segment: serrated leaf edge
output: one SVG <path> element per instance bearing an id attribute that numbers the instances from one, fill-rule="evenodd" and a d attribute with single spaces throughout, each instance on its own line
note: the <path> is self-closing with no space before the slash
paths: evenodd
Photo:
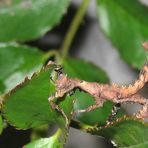
<path id="1" fill-rule="evenodd" d="M 16 126 L 16 125 L 11 122 L 13 121 L 11 121 L 7 118 L 5 112 L 4 114 L 3 108 L 5 107 L 4 103 L 8 96 L 9 97 L 13 92 L 14 94 L 17 90 L 17 89 L 21 88 L 27 84 L 27 82 L 31 81 L 33 78 L 37 77 L 40 73 L 45 72 L 49 67 L 50 69 L 51 65 L 46 64 L 48 65 L 42 67 L 39 71 L 35 72 L 34 72 L 30 78 L 29 77 L 25 77 L 23 81 L 19 84 L 15 86 L 15 87 L 5 94 L 3 96 L 2 106 L 2 110 L 1 113 L 5 120 L 7 122 L 14 127 L 16 128 L 14 129 L 21 130 L 26 130 L 29 128 L 20 128 Z M 53 64 L 52 66 L 54 66 Z"/>
<path id="2" fill-rule="evenodd" d="M 98 127 L 94 127 L 96 128 L 92 127 L 84 130 L 86 130 L 86 131 L 91 133 L 92 131 L 93 133 L 103 129 L 109 128 L 117 124 L 121 123 L 125 121 L 136 121 L 140 123 L 145 126 L 148 126 L 148 122 L 145 122 L 141 119 L 139 119 L 134 116 L 132 116 L 124 115 L 123 117 L 119 118 L 116 120 L 107 125 Z"/>
<path id="3" fill-rule="evenodd" d="M 105 126 L 105 128 L 108 128 L 112 126 L 122 122 L 125 121 L 131 121 L 129 120 L 134 121 L 135 121 L 139 122 L 144 125 L 147 126 L 148 126 L 148 122 L 144 122 L 144 120 L 136 118 L 137 117 L 133 116 L 124 115 L 123 117 L 119 118 L 116 120 L 112 122 L 108 125 Z"/>

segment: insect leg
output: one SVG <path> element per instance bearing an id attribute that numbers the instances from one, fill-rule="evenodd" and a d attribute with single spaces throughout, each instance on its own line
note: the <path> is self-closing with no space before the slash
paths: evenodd
<path id="1" fill-rule="evenodd" d="M 98 99 L 99 98 L 94 98 L 95 102 L 96 103 L 90 106 L 85 109 L 77 110 L 76 113 L 80 113 L 89 112 L 94 110 L 102 106 L 104 102 L 105 101 L 100 100 L 100 98 Z M 97 100 L 97 101 L 96 102 L 96 100 Z M 101 101 L 98 101 L 99 100 Z"/>
<path id="2" fill-rule="evenodd" d="M 57 95 L 52 95 L 48 98 L 49 104 L 50 104 L 52 109 L 55 110 L 55 109 L 62 114 L 65 120 L 66 124 L 66 128 L 68 128 L 69 122 L 69 121 L 66 114 L 65 113 L 63 109 L 58 106 L 60 105 L 58 105 L 53 101 L 57 98 L 55 96 Z"/>
<path id="3" fill-rule="evenodd" d="M 135 116 L 140 119 L 143 119 L 144 121 L 144 118 L 148 117 L 148 99 L 147 99 L 140 95 L 137 94 L 133 95 L 127 98 L 123 98 L 115 101 L 118 103 L 122 103 L 126 102 L 124 103 L 129 102 L 138 103 L 142 105 L 144 106 L 139 110 L 140 111 L 136 113 Z"/>
<path id="4" fill-rule="evenodd" d="M 118 103 L 114 105 L 112 109 L 111 114 L 109 116 L 107 121 L 106 122 L 107 125 L 111 123 L 120 109 L 121 105 L 122 104 Z"/>

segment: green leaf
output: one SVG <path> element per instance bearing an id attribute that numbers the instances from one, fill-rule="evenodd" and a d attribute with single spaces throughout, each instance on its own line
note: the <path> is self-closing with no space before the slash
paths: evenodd
<path id="1" fill-rule="evenodd" d="M 26 148 L 61 148 L 62 147 L 62 143 L 60 142 L 59 141 L 56 137 L 55 139 L 54 136 L 50 138 L 43 138 L 39 140 L 33 142 L 23 147 Z"/>
<path id="2" fill-rule="evenodd" d="M 64 70 L 68 75 L 68 77 L 78 78 L 84 80 L 92 82 L 96 82 L 105 83 L 109 82 L 109 80 L 105 72 L 99 68 L 92 64 L 83 60 L 77 59 L 68 59 L 63 63 L 64 69 Z M 93 125 L 97 123 L 101 124 L 99 125 L 105 124 L 108 117 L 111 111 L 113 105 L 114 104 L 108 101 L 104 104 L 104 106 L 91 112 L 87 113 L 83 113 L 78 115 L 77 118 L 78 119 L 86 124 Z M 76 110 L 86 108 L 92 104 L 94 103 L 94 102 L 91 96 L 88 94 L 84 92 L 80 92 L 78 89 L 73 96 L 72 97 L 72 98 L 76 98 L 75 109 Z"/>
<path id="3" fill-rule="evenodd" d="M 25 129 L 39 126 L 40 125 L 57 122 L 59 126 L 64 127 L 65 123 L 62 116 L 56 111 L 51 109 L 48 101 L 48 97 L 55 92 L 55 88 L 54 84 L 49 81 L 49 78 L 53 71 L 54 67 L 46 67 L 36 74 L 34 74 L 30 80 L 25 79 L 24 82 L 19 85 L 15 88 L 9 93 L 4 96 L 4 102 L 2 107 L 2 111 L 5 117 L 9 123 L 18 128 Z M 108 82 L 108 79 L 104 71 L 89 63 L 83 60 L 67 59 L 63 65 L 65 70 L 69 77 L 73 77 L 80 78 L 86 80 L 93 81 Z M 65 98 L 61 98 L 60 105 L 64 110 L 68 117 L 73 109 L 73 99 L 78 99 L 76 105 L 76 109 L 87 106 L 93 103 L 92 98 L 88 94 L 77 91 L 73 96 L 66 95 Z M 87 114 L 87 113 L 82 114 L 77 118 L 87 124 L 95 124 L 99 122 L 99 124 L 104 124 L 107 119 L 109 114 L 110 114 L 113 103 L 107 102 L 102 109 L 100 108 L 93 112 Z M 81 67 L 87 70 L 84 72 Z"/>
<path id="4" fill-rule="evenodd" d="M 34 74 L 31 78 L 31 80 L 27 79 L 26 79 L 9 93 L 5 95 L 3 104 L 2 109 L 4 116 L 8 122 L 14 126 L 19 127 L 17 128 L 25 129 L 38 126 L 49 122 L 53 122 L 54 120 L 54 114 L 52 110 L 51 110 L 49 106 L 48 99 L 49 95 L 54 92 L 55 88 L 50 82 L 49 79 L 50 74 L 53 69 L 53 67 L 49 68 L 43 69 L 39 72 Z"/>
<path id="5" fill-rule="evenodd" d="M 70 0 L 23 0 L 25 1 L 19 0 L 12 0 L 10 1 L 4 1 L 0 2 L 0 41 L 10 41 L 15 40 L 24 41 L 32 39 L 37 38 L 43 35 L 52 28 L 59 23 L 64 13 L 65 13 L 70 2 Z"/>
<path id="6" fill-rule="evenodd" d="M 79 113 L 81 114 L 77 115 L 77 119 L 82 122 L 89 125 L 93 125 L 97 124 L 102 125 L 106 124 L 106 122 L 111 112 L 113 105 L 113 103 L 109 101 L 106 101 L 103 105 L 103 107 L 101 107 L 93 111 L 86 113 Z M 74 98 L 78 98 L 78 101 L 76 101 L 75 110 L 82 109 L 84 109 L 93 104 L 94 104 L 94 102 L 91 96 L 83 92 L 76 91 L 76 95 L 75 93 Z"/>
<path id="7" fill-rule="evenodd" d="M 1 115 L 0 116 L 0 135 L 2 133 L 3 129 L 3 121 Z"/>
<path id="8" fill-rule="evenodd" d="M 25 76 L 28 76 L 32 74 L 32 72 L 33 72 L 40 68 L 43 64 L 43 53 L 37 49 L 35 48 L 24 46 L 16 44 L 10 44 L 0 43 L 0 93 L 3 93 L 11 89 L 18 84 L 23 80 Z"/>
<path id="9" fill-rule="evenodd" d="M 39 126 L 44 124 L 55 123 L 59 123 L 60 126 L 64 126 L 66 124 L 61 116 L 61 114 L 57 113 L 57 111 L 51 109 L 50 104 L 49 106 L 48 98 L 51 94 L 55 93 L 55 84 L 51 83 L 49 78 L 54 68 L 54 66 L 49 66 L 45 68 L 44 68 L 39 72 L 38 73 L 34 73 L 31 79 L 26 79 L 19 85 L 4 96 L 4 102 L 2 108 L 2 112 L 7 121 L 12 125 L 18 127 L 16 128 L 26 129 Z M 64 110 L 67 114 L 67 115 L 71 113 L 72 107 L 72 99 L 68 97 L 63 101 L 62 101 L 61 105 L 64 109 Z"/>
<path id="10" fill-rule="evenodd" d="M 24 148 L 62 148 L 63 146 L 63 144 L 59 139 L 56 133 L 55 135 L 49 138 L 42 138 L 38 140 L 32 142 L 24 146 Z"/>
<path id="11" fill-rule="evenodd" d="M 148 40 L 148 21 L 147 17 L 148 13 L 148 8 L 145 6 L 141 4 L 139 0 L 97 0 L 97 11 L 100 24 L 101 27 L 104 32 L 118 49 L 121 56 L 126 62 L 136 68 L 140 69 L 144 62 L 146 58 L 146 53 L 142 47 L 141 45 L 144 41 Z"/>
<path id="12" fill-rule="evenodd" d="M 102 136 L 106 138 L 116 144 L 118 148 L 122 147 L 122 148 L 126 147 L 127 148 L 147 148 L 148 146 L 148 123 L 145 123 L 137 119 L 136 119 L 129 117 L 124 117 L 119 119 L 115 122 L 110 125 L 109 125 L 106 127 L 94 132 L 91 133 L 96 134 Z"/>
<path id="13" fill-rule="evenodd" d="M 69 77 L 76 78 L 77 76 L 77 78 L 92 82 L 92 81 L 97 82 L 104 83 L 108 83 L 109 81 L 109 79 L 107 75 L 103 70 L 91 63 L 81 59 L 76 59 L 68 58 L 70 59 L 66 59 L 63 64 L 64 71 L 68 74 Z"/>

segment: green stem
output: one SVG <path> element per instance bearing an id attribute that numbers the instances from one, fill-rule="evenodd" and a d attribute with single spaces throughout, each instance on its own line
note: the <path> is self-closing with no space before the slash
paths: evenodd
<path id="1" fill-rule="evenodd" d="M 54 56 L 56 58 L 56 62 L 58 62 L 60 58 L 59 55 L 59 54 L 57 50 L 51 50 L 47 52 L 46 52 L 43 57 L 43 61 L 45 61 L 49 59 L 50 57 Z"/>
<path id="2" fill-rule="evenodd" d="M 62 129 L 59 128 L 55 134 L 54 136 L 56 140 L 57 139 L 62 135 Z"/>
<path id="3" fill-rule="evenodd" d="M 55 134 L 53 138 L 58 139 L 59 139 L 60 141 L 61 139 L 63 144 L 63 147 L 66 143 L 66 142 L 68 135 L 68 131 L 64 129 L 59 128 Z M 62 139 L 62 135 L 64 134 L 64 138 L 63 136 L 64 139 L 63 140 Z"/>
<path id="4" fill-rule="evenodd" d="M 84 131 L 88 131 L 86 130 L 91 129 L 93 128 L 93 126 L 87 125 L 78 121 L 74 120 L 71 120 L 70 126 L 77 129 Z"/>
<path id="5" fill-rule="evenodd" d="M 75 16 L 74 17 L 72 22 L 64 39 L 63 44 L 61 50 L 62 48 L 62 55 L 63 57 L 61 58 L 65 59 L 67 55 L 73 40 L 78 29 L 82 21 L 86 11 L 88 7 L 89 3 L 90 0 L 83 0 L 83 1 L 78 10 Z"/>

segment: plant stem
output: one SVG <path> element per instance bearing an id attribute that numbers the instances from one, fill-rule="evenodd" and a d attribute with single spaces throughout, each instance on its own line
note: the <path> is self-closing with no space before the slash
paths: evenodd
<path id="1" fill-rule="evenodd" d="M 45 61 L 49 59 L 50 57 L 54 56 L 56 58 L 56 62 L 58 62 L 60 57 L 59 58 L 59 54 L 58 51 L 54 50 L 49 50 L 51 51 L 46 52 L 43 57 L 43 61 Z"/>
<path id="2" fill-rule="evenodd" d="M 83 123 L 79 122 L 75 120 L 71 120 L 70 126 L 77 129 L 84 131 L 88 131 L 86 130 L 93 128 L 93 126 L 87 125 Z"/>
<path id="3" fill-rule="evenodd" d="M 83 0 L 83 1 L 78 10 L 72 21 L 72 23 L 71 23 L 67 33 L 64 39 L 61 50 L 62 50 L 62 55 L 63 57 L 61 58 L 65 59 L 67 55 L 73 40 L 78 29 L 81 23 L 87 9 L 89 4 L 90 0 Z"/>
<path id="4" fill-rule="evenodd" d="M 56 140 L 57 139 L 62 135 L 62 130 L 59 128 L 55 134 L 54 136 Z"/>
<path id="5" fill-rule="evenodd" d="M 68 135 L 68 131 L 63 129 L 59 128 L 56 132 L 53 138 L 57 139 L 62 140 L 63 146 L 67 143 L 66 142 Z M 64 137 L 63 138 L 65 139 L 62 139 L 62 136 L 64 133 Z"/>

